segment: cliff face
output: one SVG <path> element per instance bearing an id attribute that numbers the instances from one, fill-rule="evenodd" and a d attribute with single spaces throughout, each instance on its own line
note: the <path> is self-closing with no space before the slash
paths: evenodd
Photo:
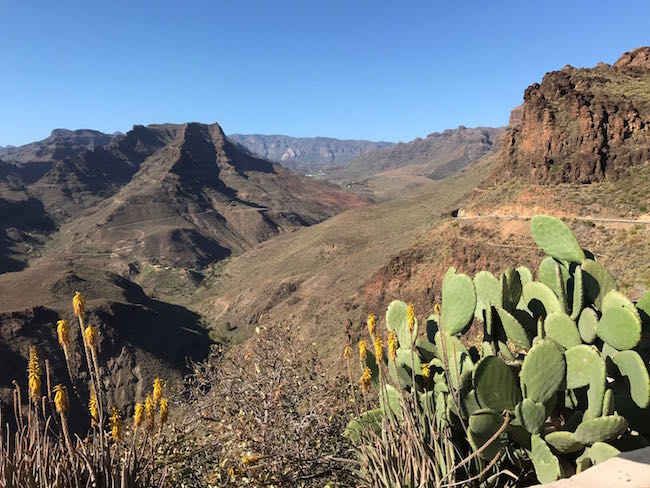
<path id="1" fill-rule="evenodd" d="M 505 180 L 514 176 L 524 177 L 532 183 L 588 183 L 607 179 L 614 180 L 632 167 L 650 163 L 650 47 L 642 47 L 624 54 L 614 65 L 601 64 L 589 69 L 577 69 L 569 66 L 545 75 L 541 84 L 532 84 L 525 92 L 523 105 L 517 108 L 511 117 L 511 125 L 504 137 L 504 146 L 500 156 L 501 164 L 496 174 L 497 180 Z"/>

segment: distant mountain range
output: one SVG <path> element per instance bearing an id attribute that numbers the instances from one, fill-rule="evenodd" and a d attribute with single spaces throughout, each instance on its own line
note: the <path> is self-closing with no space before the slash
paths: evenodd
<path id="1" fill-rule="evenodd" d="M 281 135 L 237 134 L 232 134 L 227 137 L 244 146 L 254 153 L 266 159 L 278 162 L 291 169 L 306 172 L 316 169 L 328 167 L 341 166 L 367 152 L 390 146 L 394 143 L 384 141 L 376 142 L 364 140 L 346 140 L 324 137 L 300 138 Z"/>
<path id="2" fill-rule="evenodd" d="M 347 179 L 361 179 L 388 171 L 409 166 L 412 172 L 433 179 L 439 179 L 458 171 L 479 159 L 492 149 L 503 129 L 486 127 L 470 128 L 460 126 L 456 129 L 451 129 L 430 134 L 424 138 L 418 138 L 406 143 L 400 143 L 381 149 L 364 153 L 336 172 L 338 176 Z"/>

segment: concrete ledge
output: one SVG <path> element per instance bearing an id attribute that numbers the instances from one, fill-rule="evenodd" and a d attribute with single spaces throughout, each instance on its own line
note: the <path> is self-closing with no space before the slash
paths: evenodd
<path id="1" fill-rule="evenodd" d="M 622 453 L 618 456 L 598 465 L 592 467 L 581 473 L 560 481 L 537 486 L 547 488 L 595 488 L 599 487 L 624 488 L 650 488 L 650 446 L 642 449 Z"/>

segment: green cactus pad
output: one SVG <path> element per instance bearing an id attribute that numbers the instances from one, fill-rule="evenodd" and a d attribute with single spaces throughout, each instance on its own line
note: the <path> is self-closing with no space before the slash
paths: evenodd
<path id="1" fill-rule="evenodd" d="M 497 455 L 501 448 L 505 446 L 507 442 L 507 436 L 501 435 L 489 444 L 479 455 L 479 457 L 487 461 L 492 459 Z M 501 424 L 500 424 L 491 432 L 487 432 L 484 434 L 478 434 L 469 429 L 467 432 L 468 440 L 472 448 L 476 451 L 485 445 L 497 431 Z"/>
<path id="2" fill-rule="evenodd" d="M 617 353 L 612 358 L 613 362 L 618 368 L 621 374 L 627 378 L 629 383 L 631 397 L 638 407 L 645 408 L 650 404 L 650 377 L 644 361 L 636 351 L 625 350 Z"/>
<path id="3" fill-rule="evenodd" d="M 501 284 L 499 280 L 491 273 L 487 271 L 481 271 L 476 274 L 473 281 L 476 293 L 476 302 L 475 317 L 480 320 L 483 320 L 483 312 L 492 305 L 497 306 L 502 306 Z"/>
<path id="4" fill-rule="evenodd" d="M 545 333 L 548 338 L 552 339 L 564 348 L 568 349 L 576 345 L 583 344 L 577 327 L 575 323 L 568 315 L 563 312 L 553 312 L 548 314 L 544 322 L 544 327 Z"/>
<path id="5" fill-rule="evenodd" d="M 568 271 L 559 263 L 553 258 L 549 256 L 544 259 L 540 264 L 538 270 L 538 281 L 547 285 L 559 297 L 564 296 L 564 281 L 562 276 L 562 272 L 566 273 L 568 280 Z"/>
<path id="6" fill-rule="evenodd" d="M 426 324 L 426 335 L 429 342 L 434 342 L 435 334 L 438 332 L 439 328 L 438 324 L 439 320 L 439 315 L 435 314 L 431 314 L 427 319 Z"/>
<path id="7" fill-rule="evenodd" d="M 503 424 L 504 420 L 501 415 L 497 412 L 488 408 L 483 408 L 474 412 L 469 418 L 469 429 L 474 433 L 480 435 L 491 435 L 498 430 L 501 425 Z"/>
<path id="8" fill-rule="evenodd" d="M 566 224 L 557 218 L 545 215 L 537 215 L 531 219 L 531 233 L 537 245 L 547 254 L 559 260 L 563 260 L 580 263 L 585 259 L 585 255 L 577 240 L 572 232 Z"/>
<path id="9" fill-rule="evenodd" d="M 647 291 L 639 300 L 636 305 L 636 307 L 642 321 L 644 328 L 650 328 L 650 291 Z"/>
<path id="10" fill-rule="evenodd" d="M 524 398 L 515 408 L 515 414 L 518 421 L 529 433 L 534 434 L 539 433 L 547 417 L 545 405 L 534 401 L 528 398 Z"/>
<path id="11" fill-rule="evenodd" d="M 573 290 L 571 306 L 571 318 L 577 321 L 580 316 L 584 306 L 584 298 L 583 277 L 582 270 L 581 266 L 577 266 L 574 272 L 573 285 Z"/>
<path id="12" fill-rule="evenodd" d="M 602 303 L 602 309 L 604 313 L 607 309 L 618 308 L 624 308 L 628 310 L 638 317 L 639 313 L 633 302 L 626 296 L 620 292 L 616 290 L 610 290 L 604 297 Z"/>
<path id="13" fill-rule="evenodd" d="M 565 379 L 566 365 L 564 356 L 554 341 L 547 339 L 541 339 L 527 353 L 520 372 L 521 389 L 525 397 L 537 402 L 544 403 L 554 395 Z"/>
<path id="14" fill-rule="evenodd" d="M 408 321 L 408 306 L 405 302 L 398 300 L 394 300 L 389 305 L 386 312 L 386 324 L 388 329 L 395 332 L 400 346 L 409 347 L 417 336 L 418 328 L 417 320 L 415 320 L 413 332 L 409 332 L 407 323 Z"/>
<path id="15" fill-rule="evenodd" d="M 590 308 L 584 308 L 580 314 L 578 322 L 578 329 L 582 340 L 588 344 L 592 344 L 595 340 L 597 335 L 596 333 L 596 329 L 598 322 L 598 317 L 596 312 Z"/>
<path id="16" fill-rule="evenodd" d="M 399 364 L 395 361 L 389 361 L 388 366 L 389 373 L 394 382 L 402 388 L 408 388 L 412 386 L 412 375 L 409 369 L 403 364 Z"/>
<path id="17" fill-rule="evenodd" d="M 443 288 L 449 279 L 456 275 L 456 271 L 455 267 L 451 266 L 452 267 L 449 267 L 444 276 L 442 284 Z"/>
<path id="18" fill-rule="evenodd" d="M 585 446 L 575 439 L 573 433 L 566 431 L 555 431 L 546 435 L 544 439 L 546 443 L 558 452 L 562 454 L 571 453 L 579 451 Z"/>
<path id="19" fill-rule="evenodd" d="M 495 307 L 500 324 L 503 329 L 508 340 L 518 347 L 527 350 L 531 348 L 531 341 L 524 327 L 520 324 L 516 318 L 504 309 L 499 307 Z"/>
<path id="20" fill-rule="evenodd" d="M 433 343 L 428 340 L 424 339 L 417 339 L 415 345 L 418 354 L 423 361 L 428 363 L 438 356 L 438 352 L 436 347 Z"/>
<path id="21" fill-rule="evenodd" d="M 584 420 L 587 420 L 599 417 L 603 414 L 603 406 L 606 387 L 606 368 L 604 362 L 595 364 L 601 366 L 595 368 L 592 373 L 587 394 L 588 407 L 584 415 Z"/>
<path id="22" fill-rule="evenodd" d="M 397 418 L 402 418 L 401 402 L 402 398 L 401 391 L 389 384 L 384 384 L 383 386 L 384 390 L 379 397 L 380 407 L 387 415 L 390 410 Z"/>
<path id="23" fill-rule="evenodd" d="M 511 311 L 515 309 L 521 297 L 522 289 L 522 284 L 520 275 L 518 271 L 511 268 L 508 268 L 502 273 L 500 278 L 502 302 L 502 307 L 507 310 Z"/>
<path id="24" fill-rule="evenodd" d="M 479 404 L 484 407 L 500 412 L 507 409 L 512 411 L 515 406 L 521 399 L 521 393 L 518 385 L 516 376 L 512 369 L 496 356 L 488 356 L 479 361 L 475 367 L 473 373 L 473 382 Z"/>
<path id="25" fill-rule="evenodd" d="M 585 302 L 589 304 L 595 304 L 599 310 L 602 304 L 602 300 L 609 291 L 617 289 L 616 281 L 613 277 L 604 267 L 594 260 L 586 259 L 581 265 L 583 273 L 583 282 L 585 298 Z"/>
<path id="26" fill-rule="evenodd" d="M 639 317 L 626 308 L 620 307 L 610 307 L 603 310 L 603 314 L 596 328 L 597 335 L 605 342 L 617 350 L 625 350 L 634 348 L 639 342 L 641 335 L 641 323 Z"/>
<path id="27" fill-rule="evenodd" d="M 476 307 L 477 300 L 474 285 L 471 279 L 467 276 L 463 274 L 457 274 L 445 279 L 443 283 L 442 296 L 441 327 L 450 334 L 456 334 L 462 332 L 471 324 Z"/>
<path id="28" fill-rule="evenodd" d="M 545 316 L 550 313 L 555 312 L 565 312 L 564 307 L 553 290 L 543 283 L 537 282 L 531 282 L 523 285 L 522 295 L 525 306 L 532 312 L 534 316 Z"/>
<path id="29" fill-rule="evenodd" d="M 619 455 L 620 451 L 616 448 L 606 443 L 602 442 L 595 442 L 592 446 L 587 448 L 581 456 L 587 456 L 591 462 L 591 466 L 593 466 L 601 463 Z"/>
<path id="30" fill-rule="evenodd" d="M 476 393 L 474 389 L 468 391 L 466 395 L 461 399 L 463 413 L 466 419 L 471 415 L 477 411 L 481 409 L 481 408 L 476 397 Z"/>
<path id="31" fill-rule="evenodd" d="M 402 365 L 409 369 L 414 371 L 416 375 L 421 375 L 422 367 L 420 358 L 418 354 L 414 352 L 410 349 L 399 347 L 397 351 L 396 362 L 398 365 Z"/>
<path id="32" fill-rule="evenodd" d="M 576 440 L 586 445 L 590 445 L 596 442 L 601 442 L 616 438 L 626 430 L 628 425 L 627 421 L 624 417 L 617 415 L 611 415 L 583 421 L 577 428 L 574 434 Z"/>
<path id="33" fill-rule="evenodd" d="M 558 458 L 552 452 L 544 440 L 538 435 L 531 436 L 531 450 L 530 455 L 538 481 L 543 484 L 555 481 L 562 477 L 562 470 Z"/>
<path id="34" fill-rule="evenodd" d="M 350 439 L 354 444 L 358 443 L 363 433 L 371 430 L 378 434 L 381 430 L 381 425 L 384 412 L 380 409 L 375 409 L 363 413 L 358 417 L 351 420 L 348 424 L 343 434 Z"/>
<path id="35" fill-rule="evenodd" d="M 602 412 L 603 416 L 607 416 L 615 414 L 615 398 L 614 393 L 612 389 L 607 389 L 604 396 Z"/>
<path id="36" fill-rule="evenodd" d="M 458 338 L 445 332 L 439 332 L 436 335 L 435 343 L 440 355 L 439 357 L 444 363 L 448 365 L 451 385 L 456 390 L 460 385 L 463 374 L 471 372 L 474 366 L 468 351 Z M 442 341 L 444 337 L 444 348 Z"/>
<path id="37" fill-rule="evenodd" d="M 519 274 L 522 286 L 522 288 L 525 284 L 533 281 L 533 276 L 532 272 L 528 268 L 524 266 L 519 266 L 521 267 L 516 268 L 516 270 Z"/>
<path id="38" fill-rule="evenodd" d="M 581 344 L 565 350 L 566 366 L 566 388 L 573 389 L 584 387 L 589 385 L 594 374 L 598 374 L 605 369 L 605 364 L 596 348 L 588 345 Z"/>

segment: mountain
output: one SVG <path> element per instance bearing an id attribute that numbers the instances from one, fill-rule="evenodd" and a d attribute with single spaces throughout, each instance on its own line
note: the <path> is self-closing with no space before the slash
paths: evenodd
<path id="1" fill-rule="evenodd" d="M 504 137 L 505 142 L 501 156 L 502 164 L 497 172 L 497 179 L 504 181 L 518 175 L 533 183 L 589 183 L 605 180 L 616 180 L 632 168 L 650 163 L 650 47 L 642 47 L 626 53 L 613 65 L 602 63 L 591 69 L 568 67 L 546 74 L 540 84 L 536 83 L 526 89 L 523 104 L 510 120 L 514 123 Z"/>
<path id="2" fill-rule="evenodd" d="M 67 372 L 56 336 L 56 320 L 73 320 L 70 300 L 76 290 L 87 297 L 88 319 L 99 331 L 98 351 L 105 366 L 104 377 L 111 402 L 127 407 L 160 374 L 174 384 L 187 370 L 186 356 L 199 361 L 206 356 L 212 341 L 200 315 L 177 302 L 203 282 L 205 270 L 227 257 L 233 257 L 274 236 L 318 223 L 347 208 L 364 206 L 369 202 L 336 186 L 296 174 L 278 164 L 259 158 L 227 139 L 219 124 L 186 123 L 137 126 L 124 135 L 82 150 L 81 143 L 92 144 L 79 136 L 68 152 L 46 151 L 40 162 L 30 158 L 0 162 L 0 352 L 5 360 L 0 367 L 0 401 L 11 401 L 11 380 L 24 378 L 24 362 L 33 343 L 51 363 L 54 382 L 64 380 Z M 164 299 L 159 289 L 141 287 L 137 282 L 167 284 L 171 278 L 186 291 Z M 71 354 L 73 371 L 82 370 L 82 356 L 77 344 Z M 37 165 L 40 171 L 26 174 L 26 169 Z M 85 396 L 84 383 L 76 385 Z"/>
<path id="3" fill-rule="evenodd" d="M 328 179 L 342 185 L 346 185 L 358 191 L 369 191 L 375 199 L 386 200 L 399 197 L 404 193 L 411 193 L 431 188 L 434 181 L 453 174 L 465 168 L 496 149 L 503 129 L 486 127 L 470 128 L 460 127 L 430 134 L 425 138 L 418 138 L 406 143 L 401 142 L 392 146 L 365 153 L 349 163 L 345 167 L 335 168 L 328 172 Z"/>
<path id="4" fill-rule="evenodd" d="M 33 187 L 49 208 L 71 194 L 79 207 L 69 204 L 65 207 L 72 217 L 89 205 L 82 200 L 89 194 L 90 203 L 99 195 L 103 200 L 63 227 L 64 232 L 76 237 L 57 240 L 55 244 L 70 250 L 82 243 L 97 252 L 117 252 L 134 258 L 171 263 L 176 266 L 204 266 L 232 254 L 240 254 L 252 246 L 277 234 L 321 221 L 349 207 L 363 205 L 363 200 L 330 184 L 318 182 L 242 151 L 227 139 L 218 124 L 189 123 L 182 125 L 156 125 L 135 128 L 123 138 L 105 147 L 85 153 L 76 159 L 59 163 Z M 61 173 L 66 175 L 65 181 L 61 181 Z"/>
<path id="5" fill-rule="evenodd" d="M 362 140 L 343 140 L 324 137 L 300 138 L 281 135 L 237 134 L 227 136 L 233 141 L 245 147 L 262 158 L 281 163 L 286 167 L 303 172 L 310 172 L 318 169 L 344 165 L 363 153 L 392 145 L 391 142 L 377 142 Z"/>
<path id="6" fill-rule="evenodd" d="M 0 159 L 17 164 L 52 162 L 76 156 L 85 150 L 103 146 L 122 135 L 118 134 L 106 134 L 98 131 L 87 129 L 74 130 L 60 129 L 54 129 L 48 138 L 21 146 L 12 146 L 0 147 Z"/>

